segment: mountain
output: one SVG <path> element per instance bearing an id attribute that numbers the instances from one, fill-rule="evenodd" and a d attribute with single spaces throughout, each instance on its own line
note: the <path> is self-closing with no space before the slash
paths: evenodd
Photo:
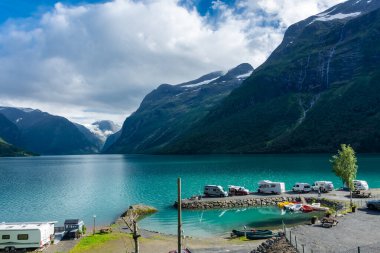
<path id="1" fill-rule="evenodd" d="M 14 143 L 18 142 L 21 133 L 16 125 L 14 124 L 3 115 L 1 113 L 1 109 L 0 111 L 0 138 L 4 140 L 9 143 Z"/>
<path id="2" fill-rule="evenodd" d="M 242 82 L 246 78 L 252 73 L 253 69 L 251 65 L 244 63 L 229 71 L 225 74 L 220 71 L 210 73 L 192 81 L 176 85 L 163 84 L 146 96 L 143 100 L 138 110 L 125 120 L 119 138 L 107 149 L 103 150 L 107 153 L 154 153 L 172 142 L 185 131 L 191 128 L 193 124 L 202 119 L 205 115 L 234 89 L 238 87 Z M 112 138 L 116 139 L 114 135 Z"/>
<path id="3" fill-rule="evenodd" d="M 78 128 L 75 124 L 63 117 L 51 115 L 45 112 L 38 110 L 27 108 L 0 107 L 0 114 L 4 116 L 18 128 L 19 134 L 17 138 L 11 142 L 13 144 L 24 149 L 29 150 L 35 153 L 50 155 L 75 154 L 81 154 L 94 153 L 98 151 L 98 148 L 92 143 L 86 137 Z"/>
<path id="4" fill-rule="evenodd" d="M 101 138 L 103 145 L 108 137 L 109 136 L 116 133 L 117 132 L 121 129 L 121 126 L 109 120 L 103 120 L 99 121 L 97 121 L 89 125 L 85 126 L 92 131 L 91 132 L 95 134 L 100 140 Z"/>
<path id="5" fill-rule="evenodd" d="M 351 0 L 335 6 L 324 12 L 306 19 L 289 27 L 282 42 L 265 63 L 255 70 L 251 76 L 202 119 L 185 132 L 169 145 L 159 151 L 162 153 L 250 153 L 273 152 L 279 153 L 288 152 L 333 152 L 343 143 L 351 144 L 357 152 L 380 152 L 380 1 L 368 0 Z"/>
<path id="6" fill-rule="evenodd" d="M 107 152 L 108 149 L 120 138 L 122 131 L 120 130 L 115 133 L 108 136 L 103 146 L 102 151 L 103 152 Z"/>
<path id="7" fill-rule="evenodd" d="M 27 156 L 31 156 L 35 155 L 35 154 L 25 151 L 10 144 L 6 142 L 0 138 L 0 157 L 16 157 Z"/>

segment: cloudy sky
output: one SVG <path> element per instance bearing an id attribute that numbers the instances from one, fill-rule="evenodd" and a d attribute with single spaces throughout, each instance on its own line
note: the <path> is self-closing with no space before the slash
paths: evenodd
<path id="1" fill-rule="evenodd" d="M 296 22 L 322 11 L 344 0 L 164 0 L 116 0 L 112 1 L 92 0 L 67 0 L 58 2 L 54 0 L 0 0 L 0 105 L 37 108 L 55 114 L 67 117 L 75 122 L 88 123 L 101 119 L 110 119 L 120 123 L 131 113 L 136 110 L 144 95 L 162 83 L 174 84 L 194 79 L 211 71 L 226 70 L 244 62 L 249 62 L 255 67 L 259 66 L 282 40 L 283 34 L 287 27 Z"/>

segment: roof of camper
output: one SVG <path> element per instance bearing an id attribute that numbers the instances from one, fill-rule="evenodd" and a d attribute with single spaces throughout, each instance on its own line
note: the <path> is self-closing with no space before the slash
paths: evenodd
<path id="1" fill-rule="evenodd" d="M 4 222 L 0 223 L 0 230 L 25 230 L 40 229 L 44 227 L 50 226 L 51 224 L 58 223 L 54 221 L 52 222 L 30 222 L 6 223 Z"/>

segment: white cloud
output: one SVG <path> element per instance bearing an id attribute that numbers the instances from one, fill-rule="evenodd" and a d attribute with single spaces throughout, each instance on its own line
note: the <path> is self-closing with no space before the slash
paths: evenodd
<path id="1" fill-rule="evenodd" d="M 281 41 L 284 30 L 291 24 L 323 10 L 342 0 L 241 0 L 235 7 L 231 8 L 219 1 L 213 5 L 218 12 L 217 16 L 202 17 L 192 8 L 181 7 L 176 0 L 150 0 L 138 2 L 130 0 L 117 0 L 107 3 L 77 6 L 67 6 L 57 3 L 53 9 L 36 19 L 9 20 L 0 29 L 0 99 L 4 105 L 35 107 L 85 123 L 89 123 L 96 119 L 111 119 L 121 122 L 125 116 L 135 110 L 145 95 L 161 83 L 177 83 L 195 78 L 210 71 L 225 70 L 243 62 L 249 62 L 256 67 L 261 64 Z"/>

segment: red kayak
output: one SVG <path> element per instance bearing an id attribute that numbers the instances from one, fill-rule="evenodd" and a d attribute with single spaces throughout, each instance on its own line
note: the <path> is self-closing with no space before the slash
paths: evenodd
<path id="1" fill-rule="evenodd" d="M 305 213 L 309 212 L 312 212 L 313 211 L 313 207 L 309 205 L 303 205 L 301 208 L 302 212 L 307 212 Z"/>

